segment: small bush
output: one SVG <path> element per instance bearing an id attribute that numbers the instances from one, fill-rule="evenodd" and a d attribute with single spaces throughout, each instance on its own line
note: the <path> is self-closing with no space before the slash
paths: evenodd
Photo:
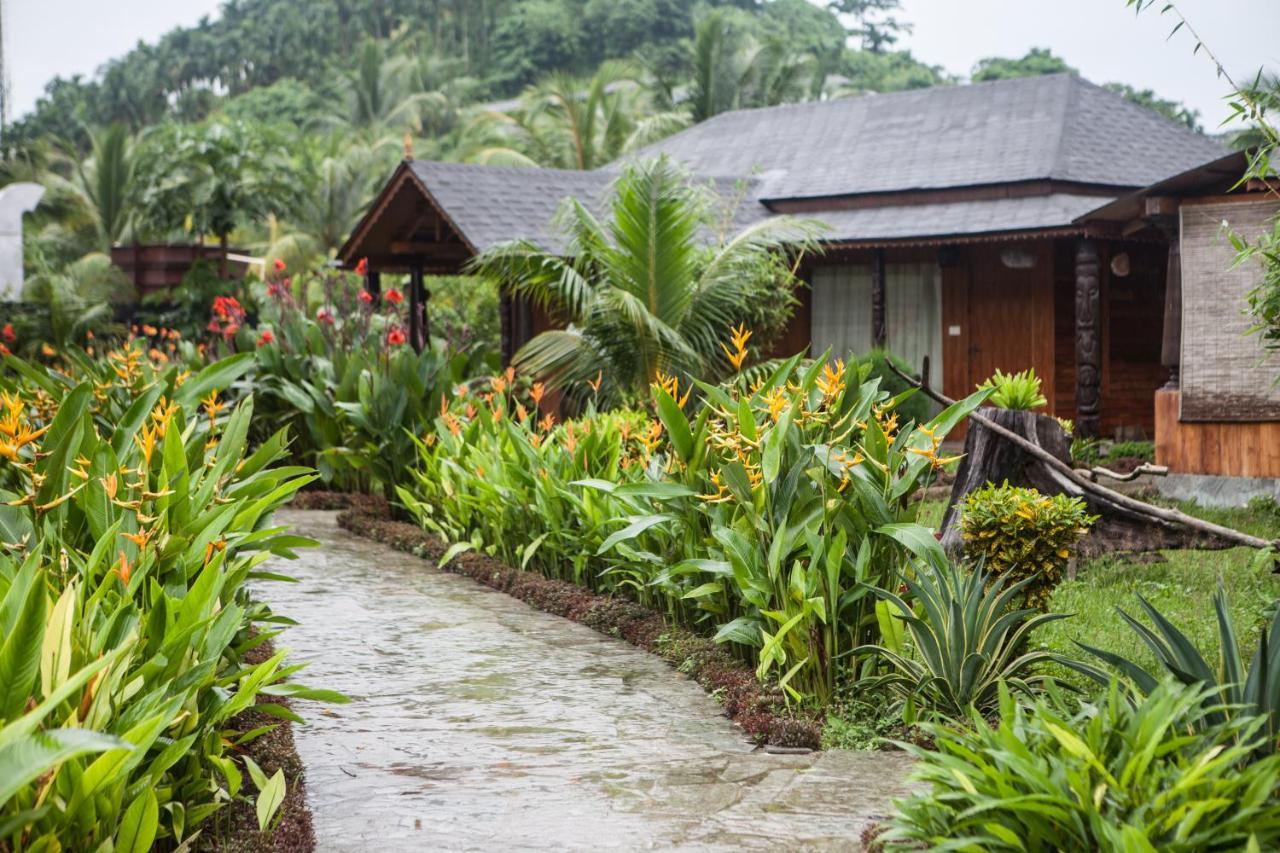
<path id="1" fill-rule="evenodd" d="M 918 370 L 885 350 L 872 350 L 856 359 L 860 371 L 867 371 L 862 381 L 879 378 L 881 389 L 895 397 L 914 388 L 889 368 L 890 363 L 908 375 L 914 375 Z M 909 420 L 921 425 L 927 423 L 937 414 L 937 410 L 925 394 L 917 392 L 901 402 L 895 409 L 903 423 Z"/>
<path id="2" fill-rule="evenodd" d="M 995 392 L 987 399 L 990 404 L 999 408 L 1014 410 L 1030 410 L 1047 406 L 1047 401 L 1041 392 L 1041 380 L 1036 376 L 1034 368 L 1014 374 L 1006 374 L 999 370 L 990 378 L 978 386 L 979 389 L 994 388 Z"/>
<path id="3" fill-rule="evenodd" d="M 975 715 L 970 728 L 924 725 L 935 738 L 937 752 L 902 744 L 918 760 L 913 778 L 930 788 L 903 802 L 887 839 L 890 850 L 903 843 L 952 848 L 960 838 L 969 850 L 1150 850 L 1175 851 L 1276 849 L 1280 841 L 1280 801 L 1276 797 L 1280 756 L 1248 761 L 1260 738 L 1261 719 L 1244 716 L 1212 723 L 1201 689 L 1165 683 L 1134 705 L 1117 686 L 1092 703 L 1073 710 L 1060 694 L 1043 697 L 1028 706 L 1017 703 L 1008 689 L 1002 689 L 998 728 Z"/>
<path id="4" fill-rule="evenodd" d="M 972 492 L 964 499 L 961 516 L 962 533 L 969 556 L 984 560 L 988 570 L 996 576 L 1008 576 L 1017 581 L 1035 576 L 1035 580 L 1026 587 L 1027 605 L 1043 609 L 1052 590 L 1061 579 L 1075 545 L 1097 518 L 1088 514 L 1083 500 L 1061 494 L 1048 497 L 1031 488 L 1012 487 L 1007 482 L 1000 486 L 990 484 L 985 488 Z"/>

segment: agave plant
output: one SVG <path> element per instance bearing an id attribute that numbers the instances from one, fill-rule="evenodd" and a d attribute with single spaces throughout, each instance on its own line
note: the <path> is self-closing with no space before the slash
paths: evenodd
<path id="1" fill-rule="evenodd" d="M 890 591 L 878 588 L 876 595 L 889 605 L 888 618 L 904 621 L 914 643 L 914 655 L 908 653 L 903 643 L 864 647 L 858 651 L 880 655 L 892 668 L 892 673 L 873 679 L 890 687 L 904 701 L 904 719 L 913 723 L 917 708 L 955 719 L 964 719 L 973 711 L 985 712 L 996 705 L 1001 684 L 1029 696 L 1052 678 L 1032 672 L 1037 665 L 1053 659 L 1048 652 L 1025 651 L 1027 637 L 1035 630 L 1066 615 L 1039 613 L 1032 609 L 1015 609 L 1013 605 L 1033 578 L 1028 578 L 1004 588 L 1005 578 L 989 576 L 980 563 L 971 571 L 944 558 L 933 558 L 904 580 L 912 604 Z M 896 631 L 885 630 L 885 637 L 896 637 Z"/>
<path id="2" fill-rule="evenodd" d="M 1170 675 L 1185 684 L 1202 684 L 1212 688 L 1211 703 L 1221 706 L 1208 717 L 1214 720 L 1236 713 L 1262 716 L 1265 721 L 1266 751 L 1276 752 L 1280 736 L 1280 650 L 1274 640 L 1280 627 L 1280 607 L 1276 612 L 1269 627 L 1263 627 L 1257 649 L 1246 671 L 1240 652 L 1240 641 L 1230 616 L 1225 594 L 1220 583 L 1213 599 L 1219 632 L 1220 653 L 1216 665 L 1211 665 L 1184 633 L 1165 617 L 1147 600 L 1139 594 L 1139 603 L 1155 626 L 1154 631 L 1118 607 L 1118 613 L 1152 651 L 1165 673 L 1152 673 L 1138 664 L 1115 653 L 1078 642 L 1079 647 L 1119 671 L 1141 695 L 1151 693 L 1165 676 Z M 1061 663 L 1103 684 L 1111 681 L 1112 673 L 1084 662 L 1062 658 Z"/>

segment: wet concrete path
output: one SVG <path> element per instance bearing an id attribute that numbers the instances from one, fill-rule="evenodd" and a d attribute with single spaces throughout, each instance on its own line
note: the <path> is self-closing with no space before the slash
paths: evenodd
<path id="1" fill-rule="evenodd" d="M 782 757 L 755 750 L 702 689 L 653 656 L 462 578 L 438 571 L 429 563 L 339 530 L 332 513 L 289 511 L 279 518 L 324 544 L 275 567 L 300 579 L 300 584 L 265 584 L 259 590 L 276 612 L 299 620 L 282 638 L 294 662 L 307 664 L 304 683 L 341 690 L 356 700 L 344 707 L 297 703 L 309 724 L 295 728 L 319 849 L 337 851 L 635 849 L 857 849 L 857 837 L 870 817 L 887 813 L 890 797 L 902 795 L 907 760 L 899 754 L 841 752 Z"/>

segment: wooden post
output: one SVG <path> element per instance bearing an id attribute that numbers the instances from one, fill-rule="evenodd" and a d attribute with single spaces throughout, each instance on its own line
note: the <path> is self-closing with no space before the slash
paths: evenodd
<path id="1" fill-rule="evenodd" d="M 514 353 L 513 340 L 513 310 L 512 297 L 506 287 L 500 286 L 499 301 L 500 325 L 500 341 L 501 363 L 504 368 L 510 364 Z"/>
<path id="2" fill-rule="evenodd" d="M 882 349 L 886 346 L 887 340 L 885 313 L 886 290 L 885 283 L 885 266 L 883 250 L 876 249 L 872 251 L 871 270 L 871 294 L 872 298 L 871 313 L 872 346 L 878 349 Z"/>
<path id="3" fill-rule="evenodd" d="M 1168 246 L 1162 341 L 1161 364 L 1169 370 L 1169 376 L 1164 388 L 1171 390 L 1179 388 L 1180 356 L 1182 309 L 1180 243 L 1180 226 L 1178 215 L 1161 213 L 1149 216 L 1148 220 L 1167 238 Z"/>
<path id="4" fill-rule="evenodd" d="M 1078 244 L 1075 259 L 1075 311 L 1077 400 L 1076 435 L 1083 437 L 1097 437 L 1100 433 L 1100 382 L 1101 378 L 1100 287 L 1100 263 L 1097 243 L 1090 239 L 1081 239 Z"/>
<path id="5" fill-rule="evenodd" d="M 381 296 L 381 281 L 380 272 L 370 270 L 366 272 L 365 281 L 365 289 L 373 298 L 375 304 L 379 303 Z"/>
<path id="6" fill-rule="evenodd" d="M 425 310 L 423 290 L 423 271 L 420 263 L 414 263 L 410 269 L 409 340 L 415 351 L 421 353 L 426 346 L 425 329 Z"/>

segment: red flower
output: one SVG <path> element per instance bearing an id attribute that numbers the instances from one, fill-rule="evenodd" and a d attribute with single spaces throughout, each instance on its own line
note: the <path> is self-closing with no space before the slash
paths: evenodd
<path id="1" fill-rule="evenodd" d="M 398 327 L 394 327 L 387 333 L 387 344 L 390 346 L 399 346 L 404 344 L 407 339 L 405 333 Z"/>
<path id="2" fill-rule="evenodd" d="M 367 258 L 361 258 L 357 263 L 355 269 L 355 273 L 362 276 L 367 274 L 368 270 L 368 263 Z"/>
<path id="3" fill-rule="evenodd" d="M 270 329 L 263 329 L 258 340 L 258 346 L 260 347 L 271 344 L 274 340 L 274 335 Z"/>
<path id="4" fill-rule="evenodd" d="M 369 291 L 365 290 L 361 290 L 358 297 L 361 302 L 368 304 L 373 302 L 373 295 Z"/>
<path id="5" fill-rule="evenodd" d="M 286 263 L 282 259 L 276 258 L 274 261 L 274 267 L 277 272 L 283 272 L 286 268 Z"/>
<path id="6" fill-rule="evenodd" d="M 323 307 L 318 309 L 316 315 L 316 320 L 322 324 L 331 325 L 333 324 L 334 320 L 332 313 L 326 308 Z"/>
<path id="7" fill-rule="evenodd" d="M 285 287 L 282 283 L 272 283 L 268 284 L 267 291 L 268 295 L 275 298 L 279 298 L 285 295 Z"/>
<path id="8" fill-rule="evenodd" d="M 0 335 L 2 335 L 5 342 L 12 343 L 16 341 L 16 335 L 12 323 L 6 323 L 0 331 Z"/>
<path id="9" fill-rule="evenodd" d="M 401 304 L 403 301 L 403 295 L 396 289 L 392 288 L 387 291 L 385 295 L 386 301 L 392 304 Z"/>

